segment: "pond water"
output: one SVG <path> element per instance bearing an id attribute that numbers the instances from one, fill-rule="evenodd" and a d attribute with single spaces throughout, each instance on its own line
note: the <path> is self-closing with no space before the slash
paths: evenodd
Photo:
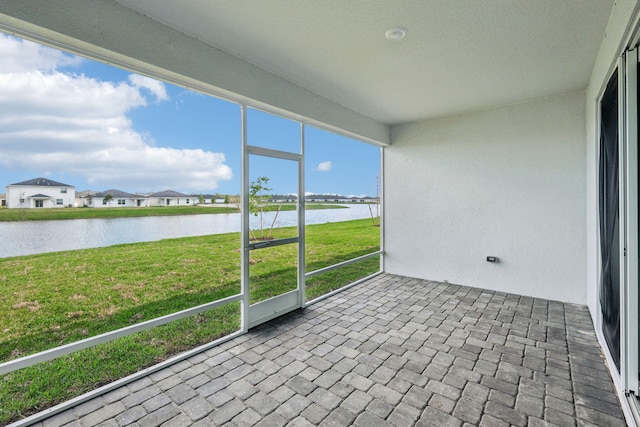
<path id="1" fill-rule="evenodd" d="M 49 252 L 109 246 L 116 244 L 154 241 L 162 239 L 239 232 L 241 228 L 241 218 L 239 213 L 231 214 L 214 214 L 142 217 L 138 218 L 113 218 L 46 221 L 0 222 L 0 258 Z M 345 205 L 349 208 L 338 209 L 306 210 L 305 215 L 307 224 L 345 221 L 370 217 L 369 207 L 365 205 Z M 296 225 L 296 211 L 283 211 L 278 214 L 275 227 L 283 227 Z M 265 224 L 271 225 L 274 213 L 265 213 Z M 251 216 L 252 228 L 258 228 L 258 218 Z"/>

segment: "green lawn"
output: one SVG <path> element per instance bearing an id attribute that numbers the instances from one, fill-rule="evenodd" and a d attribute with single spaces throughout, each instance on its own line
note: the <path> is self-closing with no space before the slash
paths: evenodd
<path id="1" fill-rule="evenodd" d="M 0 286 L 4 291 L 0 302 L 0 361 L 5 361 L 236 294 L 240 292 L 240 240 L 238 232 L 227 234 L 164 240 L 155 242 L 118 245 L 110 247 L 0 259 Z M 231 304 L 220 308 L 38 365 L 0 376 L 0 424 L 16 420 L 154 364 L 184 350 L 200 345 L 239 329 L 239 304 Z M 308 226 L 306 230 L 307 249 L 306 272 L 379 250 L 380 229 L 371 225 L 371 219 Z M 251 252 L 251 301 L 264 299 L 288 289 L 287 278 L 294 277 L 295 244 Z M 379 270 L 379 258 L 375 257 L 310 279 L 307 284 L 307 300 L 315 297 Z M 290 234 L 288 229 L 275 229 L 274 236 Z"/>
<path id="2" fill-rule="evenodd" d="M 240 210 L 234 206 L 196 205 L 198 206 L 175 206 L 153 207 L 123 207 L 89 208 L 23 209 L 0 209 L 0 221 L 58 220 L 69 219 L 78 219 L 101 218 L 158 216 L 227 213 L 236 213 Z M 344 206 L 317 203 L 305 205 L 305 210 L 344 208 Z M 295 204 L 268 205 L 265 210 L 275 210 L 279 206 L 282 211 L 295 210 Z"/>

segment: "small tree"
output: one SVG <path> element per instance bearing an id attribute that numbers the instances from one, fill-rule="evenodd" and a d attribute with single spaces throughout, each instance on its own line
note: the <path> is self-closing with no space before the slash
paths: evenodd
<path id="1" fill-rule="evenodd" d="M 199 198 L 199 202 L 200 204 L 204 204 L 205 199 L 203 194 L 200 194 Z"/>
<path id="2" fill-rule="evenodd" d="M 104 198 L 104 199 L 109 206 L 111 206 L 111 201 L 113 200 L 113 196 L 111 194 L 107 194 Z"/>
<path id="3" fill-rule="evenodd" d="M 277 209 L 273 220 L 265 236 L 264 217 L 264 213 L 268 210 L 270 205 L 268 201 L 270 195 L 266 193 L 272 190 L 268 187 L 269 177 L 260 176 L 250 183 L 249 190 L 249 210 L 252 215 L 260 218 L 259 225 L 259 229 L 260 233 L 257 237 L 253 230 L 250 230 L 251 238 L 254 240 L 271 240 L 271 233 L 273 229 L 280 210 L 280 205 Z"/>

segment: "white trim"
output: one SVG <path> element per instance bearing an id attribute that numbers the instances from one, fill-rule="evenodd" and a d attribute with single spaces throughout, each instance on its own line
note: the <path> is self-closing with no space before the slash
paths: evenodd
<path id="1" fill-rule="evenodd" d="M 299 240 L 298 247 L 298 307 L 303 308 L 306 298 L 306 280 L 305 276 L 306 264 L 306 216 L 305 207 L 306 203 L 305 188 L 305 156 L 306 126 L 300 122 L 300 146 L 301 160 L 298 167 L 298 199 L 297 203 L 298 225 L 298 236 Z"/>
<path id="2" fill-rule="evenodd" d="M 355 258 L 325 267 L 305 274 L 305 278 L 310 278 L 320 274 L 340 268 L 344 266 L 352 264 L 378 255 L 382 255 L 382 251 L 379 250 L 356 258 Z"/>
<path id="3" fill-rule="evenodd" d="M 598 105 L 601 100 L 609 80 L 615 69 L 619 64 L 619 59 L 624 51 L 636 45 L 631 43 L 637 43 L 640 38 L 640 2 L 636 2 L 636 4 L 624 32 L 620 42 L 613 57 L 605 78 L 600 87 L 597 93 L 596 98 Z M 599 134 L 595 136 L 599 138 Z M 599 129 L 599 121 L 598 124 L 598 131 Z"/>
<path id="4" fill-rule="evenodd" d="M 248 322 L 249 328 L 252 328 L 287 313 L 300 308 L 299 303 L 299 297 L 300 291 L 298 286 L 296 289 L 278 295 L 251 305 L 250 308 Z"/>
<path id="5" fill-rule="evenodd" d="M 625 404 L 629 406 L 630 411 L 634 420 L 640 420 L 640 403 L 638 402 L 638 398 L 633 394 L 628 394 L 624 400 L 626 400 Z"/>
<path id="6" fill-rule="evenodd" d="M 640 2 L 636 2 L 634 9 L 631 14 L 627 27 L 624 33 L 625 35 L 622 40 L 620 46 L 619 51 L 621 55 L 624 50 L 630 50 L 636 47 L 640 44 Z"/>
<path id="7" fill-rule="evenodd" d="M 619 230 L 618 234 L 619 242 L 618 250 L 620 263 L 619 268 L 619 326 L 620 330 L 619 339 L 620 360 L 619 361 L 620 370 L 619 375 L 624 389 L 626 389 L 624 381 L 627 360 L 626 349 L 626 322 L 625 269 L 624 254 L 626 250 L 625 229 L 626 195 L 625 182 L 625 169 L 624 165 L 625 151 L 625 119 L 624 115 L 626 99 L 625 86 L 625 75 L 626 63 L 624 55 L 619 58 L 618 65 L 618 164 L 618 222 Z"/>
<path id="8" fill-rule="evenodd" d="M 247 141 L 247 105 L 241 105 L 241 156 L 242 160 L 241 171 L 241 210 L 242 214 L 241 239 L 241 251 L 242 255 L 241 262 L 241 286 L 243 298 L 241 323 L 243 332 L 247 332 L 249 328 L 249 308 L 250 304 L 249 285 L 249 274 L 250 250 L 249 246 L 250 232 L 249 203 L 249 193 L 247 190 L 249 187 L 249 155 Z"/>
<path id="9" fill-rule="evenodd" d="M 385 151 L 384 147 L 380 147 L 380 170 L 379 181 L 377 184 L 380 192 L 377 196 L 379 197 L 379 213 L 380 217 L 379 221 L 380 229 L 380 251 L 382 254 L 380 260 L 380 270 L 385 272 L 385 265 L 384 261 L 385 257 L 385 213 L 384 215 L 385 209 L 385 183 L 384 179 L 385 171 L 385 163 L 384 159 Z"/>
<path id="10" fill-rule="evenodd" d="M 633 416 L 633 413 L 626 397 L 627 396 L 622 385 L 620 376 L 618 372 L 603 335 L 600 329 L 596 329 L 596 335 L 601 349 L 605 359 L 605 365 L 608 370 L 614 386 L 615 392 L 622 409 L 625 420 L 629 426 L 634 426 L 638 425 L 636 420 Z"/>
<path id="11" fill-rule="evenodd" d="M 249 145 L 247 145 L 246 148 L 248 155 L 256 155 L 260 156 L 293 161 L 302 162 L 302 155 L 295 153 L 267 148 Z"/>
<path id="12" fill-rule="evenodd" d="M 305 307 L 315 304 L 323 300 L 333 296 L 341 292 L 351 288 L 373 278 L 384 273 L 382 270 L 377 272 L 342 287 L 322 295 L 312 300 L 305 303 L 304 306 Z"/>
<path id="13" fill-rule="evenodd" d="M 637 80 L 638 66 L 638 48 L 625 52 L 625 109 L 623 114 L 625 131 L 623 144 L 624 150 L 621 166 L 624 178 L 624 185 L 620 187 L 624 192 L 624 238 L 625 250 L 623 261 L 624 316 L 620 320 L 624 324 L 625 364 L 622 372 L 625 389 L 638 395 L 638 359 L 640 355 L 638 349 L 638 246 L 638 139 L 638 84 Z"/>
<path id="14" fill-rule="evenodd" d="M 290 238 L 286 238 L 269 240 L 261 242 L 249 243 L 248 246 L 250 250 L 263 249 L 270 247 L 272 247 L 291 244 L 300 242 L 298 237 L 292 237 Z"/>

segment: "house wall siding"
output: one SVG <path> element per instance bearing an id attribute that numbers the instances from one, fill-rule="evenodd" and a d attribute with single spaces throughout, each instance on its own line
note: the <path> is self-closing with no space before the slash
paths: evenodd
<path id="1" fill-rule="evenodd" d="M 129 198 L 124 198 L 114 197 L 109 203 L 108 201 L 106 205 L 102 203 L 104 199 L 104 197 L 94 198 L 92 207 L 104 208 L 117 207 L 132 207 L 136 206 L 135 201 Z M 118 200 L 124 200 L 124 204 L 120 204 Z"/>
<path id="2" fill-rule="evenodd" d="M 37 194 L 42 194 L 52 198 L 43 201 L 43 208 L 62 208 L 70 206 L 75 206 L 75 189 L 72 187 L 62 187 L 30 186 L 22 185 L 18 186 L 10 185 L 6 187 L 7 208 L 35 208 L 35 201 L 30 197 Z M 59 198 L 63 201 L 62 205 L 57 205 L 56 202 Z M 62 193 L 61 188 L 66 188 L 68 192 Z M 23 202 L 19 201 L 24 198 Z"/>
<path id="3" fill-rule="evenodd" d="M 198 197 L 150 197 L 148 206 L 188 206 L 198 204 Z M 167 204 L 167 198 L 170 201 Z M 187 200 L 189 201 L 187 204 Z"/>
<path id="4" fill-rule="evenodd" d="M 585 92 L 569 94 L 470 114 L 396 126 L 392 130 L 392 145 L 385 150 L 385 270 L 393 273 L 575 303 L 585 303 Z M 486 256 L 498 256 L 499 263 L 487 263 Z"/>

